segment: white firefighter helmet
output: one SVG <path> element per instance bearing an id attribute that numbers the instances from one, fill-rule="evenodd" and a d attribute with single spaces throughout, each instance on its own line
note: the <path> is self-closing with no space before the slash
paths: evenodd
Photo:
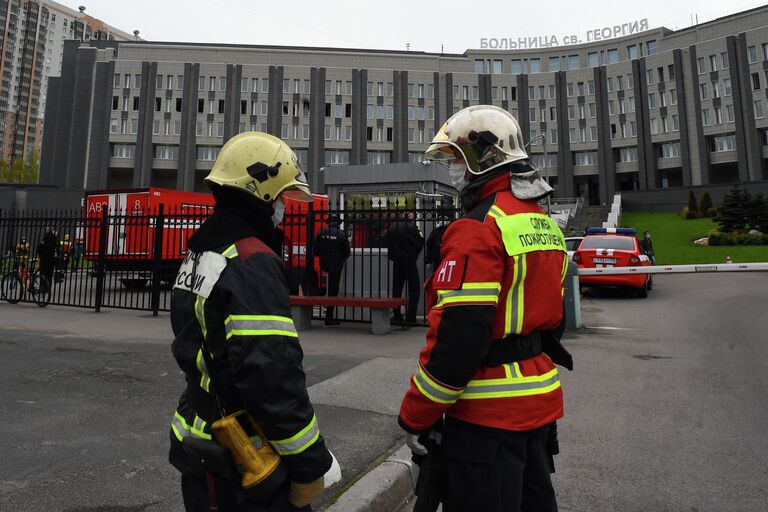
<path id="1" fill-rule="evenodd" d="M 484 174 L 504 164 L 530 158 L 525 151 L 521 130 L 514 116 L 502 108 L 490 105 L 475 105 L 463 109 L 447 120 L 435 136 L 425 154 L 428 159 L 437 161 L 454 159 L 456 150 L 461 153 L 470 173 L 477 175 Z"/>
<path id="2" fill-rule="evenodd" d="M 205 179 L 206 183 L 240 189 L 267 203 L 271 204 L 282 195 L 300 201 L 311 202 L 312 198 L 306 179 L 295 154 L 285 142 L 269 134 L 258 132 L 244 132 L 233 137 L 224 145 L 211 171 Z"/>

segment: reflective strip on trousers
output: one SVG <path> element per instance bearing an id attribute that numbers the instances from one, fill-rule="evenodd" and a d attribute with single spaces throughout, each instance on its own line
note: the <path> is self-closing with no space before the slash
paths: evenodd
<path id="1" fill-rule="evenodd" d="M 299 337 L 292 318 L 273 315 L 231 315 L 225 320 L 226 338 L 237 335 L 242 336 L 276 335 L 294 337 Z"/>
<path id="2" fill-rule="evenodd" d="M 319 428 L 316 417 L 314 414 L 312 419 L 308 425 L 295 435 L 289 438 L 281 440 L 270 440 L 271 444 L 277 453 L 281 456 L 298 454 L 303 452 L 316 442 L 320 434 Z"/>
<path id="3" fill-rule="evenodd" d="M 444 404 L 454 404 L 463 390 L 457 389 L 451 389 L 438 383 L 430 377 L 420 364 L 417 370 L 413 377 L 413 382 L 419 390 L 425 397 L 434 402 Z"/>
<path id="4" fill-rule="evenodd" d="M 474 380 L 469 382 L 459 399 L 474 399 L 503 398 L 529 396 L 549 393 L 560 387 L 559 375 L 556 368 L 543 375 L 532 377 L 515 377 L 499 379 Z"/>
<path id="5" fill-rule="evenodd" d="M 512 283 L 508 292 L 506 304 L 505 332 L 505 336 L 512 334 L 518 334 L 522 331 L 524 315 L 524 284 L 526 273 L 526 254 L 514 256 L 514 274 Z"/>
<path id="6" fill-rule="evenodd" d="M 198 352 L 196 360 L 196 365 L 201 374 L 200 387 L 207 392 L 210 392 L 210 378 L 202 351 L 202 346 Z M 203 338 L 207 338 L 207 330 L 204 311 L 206 298 L 198 295 L 195 302 L 195 313 L 198 323 L 200 326 Z M 211 359 L 213 356 L 211 353 Z"/>
<path id="7" fill-rule="evenodd" d="M 171 427 L 175 435 L 179 441 L 182 441 L 184 437 L 192 437 L 207 440 L 212 440 L 212 436 L 204 431 L 207 423 L 196 415 L 193 421 L 193 425 L 189 425 L 181 414 L 177 411 L 175 411 Z"/>

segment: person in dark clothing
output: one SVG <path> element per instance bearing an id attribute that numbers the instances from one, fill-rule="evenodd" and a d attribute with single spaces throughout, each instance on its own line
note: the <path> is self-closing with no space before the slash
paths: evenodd
<path id="1" fill-rule="evenodd" d="M 442 223 L 434 228 L 427 239 L 425 251 L 425 263 L 430 266 L 433 272 L 439 265 L 441 260 L 440 255 L 440 247 L 444 233 L 450 223 L 443 217 Z"/>
<path id="2" fill-rule="evenodd" d="M 41 275 L 45 277 L 49 286 L 53 281 L 53 275 L 57 259 L 60 255 L 60 247 L 57 235 L 52 227 L 48 227 L 42 241 L 38 244 L 37 252 L 39 259 L 39 268 Z"/>
<path id="3" fill-rule="evenodd" d="M 259 132 L 245 132 L 230 139 L 223 147 L 210 174 L 205 179 L 215 198 L 214 213 L 187 242 L 189 251 L 174 282 L 170 316 L 174 336 L 172 354 L 185 375 L 186 386 L 171 420 L 169 461 L 181 474 L 181 490 L 187 512 L 283 512 L 310 511 L 310 503 L 322 495 L 329 469 L 334 466 L 334 458 L 327 449 L 306 389 L 306 378 L 302 366 L 303 353 L 291 315 L 288 289 L 280 256 L 281 236 L 276 227 L 282 218 L 284 196 L 308 203 L 312 198 L 294 152 L 280 139 Z M 259 450 L 267 443 L 280 458 L 281 469 L 269 490 L 258 496 L 241 486 L 241 477 L 215 432 L 220 418 L 235 414 L 248 414 L 263 430 L 253 441 Z"/>
<path id="4" fill-rule="evenodd" d="M 653 244 L 651 238 L 651 233 L 645 230 L 643 238 L 639 241 L 640 248 L 650 259 L 652 265 L 655 265 L 655 252 L 653 248 Z"/>
<path id="5" fill-rule="evenodd" d="M 408 303 L 406 311 L 405 323 L 415 323 L 421 288 L 421 282 L 417 266 L 417 259 L 423 248 L 424 244 L 423 236 L 413 221 L 413 213 L 411 213 L 390 224 L 389 229 L 382 238 L 383 243 L 388 249 L 388 257 L 393 263 L 393 284 L 392 295 L 396 298 L 402 297 L 403 286 L 407 283 Z M 393 321 L 403 323 L 402 313 L 399 307 L 394 309 Z"/>
<path id="6" fill-rule="evenodd" d="M 329 219 L 329 226 L 319 230 L 315 240 L 315 254 L 320 258 L 320 268 L 328 274 L 327 289 L 327 296 L 336 297 L 339 293 L 339 285 L 344 265 L 350 254 L 350 246 L 346 233 L 339 228 L 340 220 L 338 216 L 332 215 Z M 326 309 L 325 325 L 337 325 L 341 322 L 334 317 L 335 308 L 329 305 Z"/>

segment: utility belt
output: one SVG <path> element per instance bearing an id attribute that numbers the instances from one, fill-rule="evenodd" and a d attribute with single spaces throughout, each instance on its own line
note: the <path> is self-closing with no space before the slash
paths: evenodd
<path id="1" fill-rule="evenodd" d="M 497 341 L 492 342 L 486 355 L 479 366 L 486 367 L 494 367 L 535 357 L 543 352 L 542 345 L 542 333 L 539 331 L 535 331 L 527 335 L 511 335 Z"/>

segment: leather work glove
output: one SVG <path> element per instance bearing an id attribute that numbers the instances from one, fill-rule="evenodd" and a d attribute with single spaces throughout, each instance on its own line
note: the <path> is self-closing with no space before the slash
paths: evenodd
<path id="1" fill-rule="evenodd" d="M 426 455 L 428 452 L 427 448 L 419 442 L 419 435 L 408 433 L 406 435 L 406 443 L 413 453 L 417 455 Z"/>
<path id="2" fill-rule="evenodd" d="M 291 480 L 288 498 L 291 504 L 299 509 L 311 504 L 315 500 L 320 497 L 324 489 L 324 478 L 322 477 L 312 482 L 306 483 L 299 483 Z"/>

